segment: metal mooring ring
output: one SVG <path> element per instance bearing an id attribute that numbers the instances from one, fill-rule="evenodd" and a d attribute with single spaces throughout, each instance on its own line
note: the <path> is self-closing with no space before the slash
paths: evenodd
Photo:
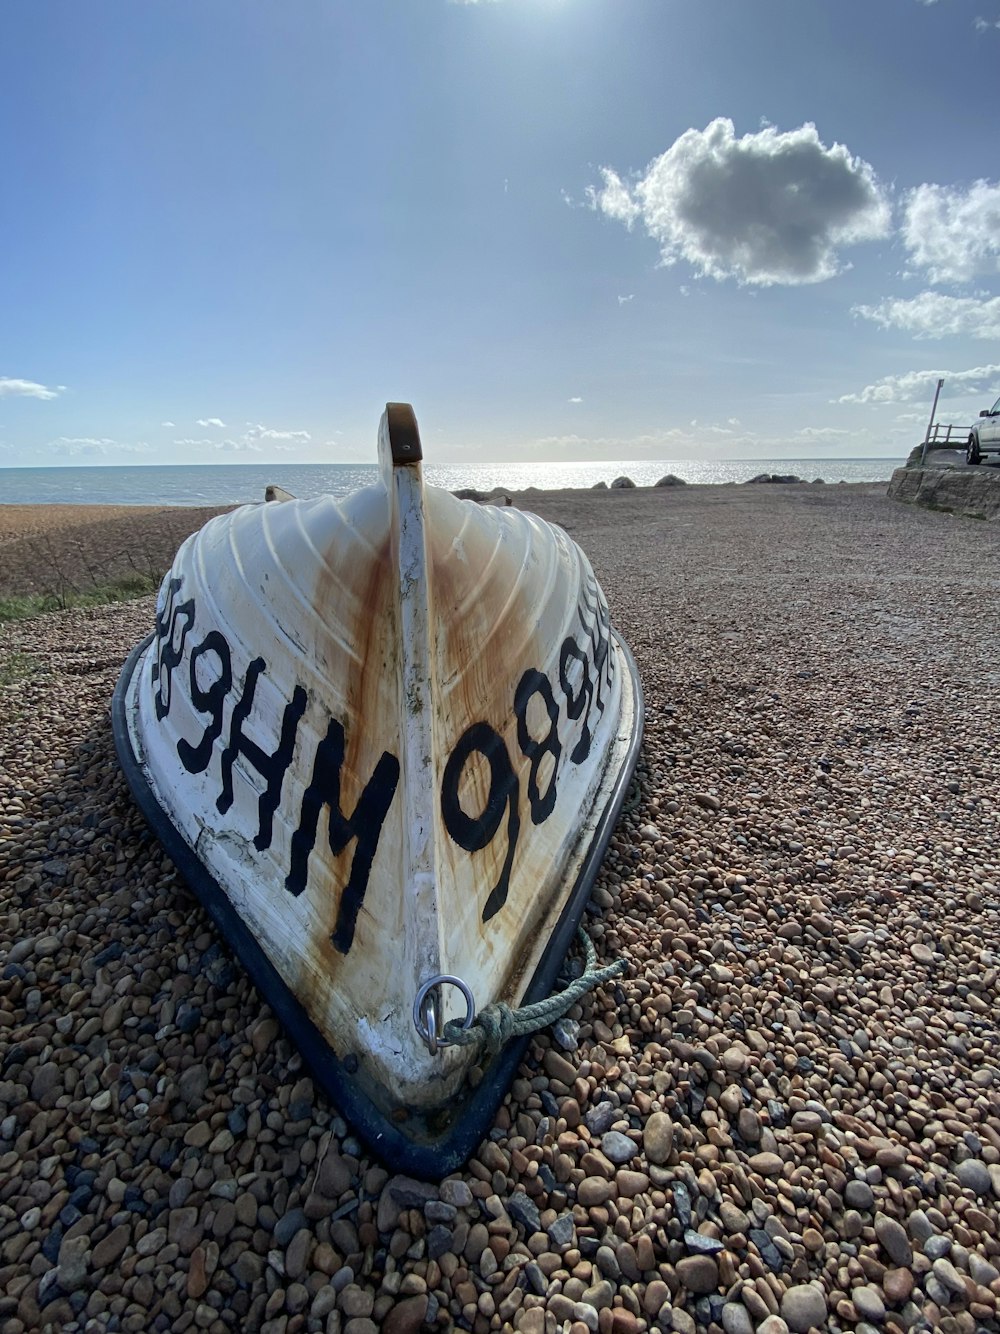
<path id="1" fill-rule="evenodd" d="M 438 997 L 432 994 L 443 984 L 453 985 L 461 991 L 466 1003 L 466 1014 L 461 1021 L 462 1030 L 469 1030 L 475 1018 L 475 1000 L 470 988 L 464 980 L 452 975 L 436 975 L 423 984 L 416 995 L 413 1007 L 413 1020 L 419 1036 L 426 1044 L 431 1055 L 436 1055 L 440 1047 L 454 1045 L 439 1035 L 438 1007 Z"/>

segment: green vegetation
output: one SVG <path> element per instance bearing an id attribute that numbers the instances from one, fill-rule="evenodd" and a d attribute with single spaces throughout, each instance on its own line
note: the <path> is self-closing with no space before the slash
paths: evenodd
<path id="1" fill-rule="evenodd" d="M 0 622 L 30 619 L 48 612 L 73 608 L 96 606 L 125 601 L 150 594 L 157 589 L 157 580 L 139 573 L 132 573 L 119 579 L 82 590 L 65 588 L 60 591 L 0 598 Z"/>
<path id="2" fill-rule="evenodd" d="M 0 687 L 13 685 L 27 678 L 36 670 L 36 666 L 32 658 L 21 652 L 0 653 Z"/>

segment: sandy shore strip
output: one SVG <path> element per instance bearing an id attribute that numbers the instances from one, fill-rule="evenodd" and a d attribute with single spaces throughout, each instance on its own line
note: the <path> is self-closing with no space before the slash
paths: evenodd
<path id="1" fill-rule="evenodd" d="M 138 575 L 149 578 L 161 578 L 182 539 L 223 509 L 86 505 L 0 505 L 0 596 L 72 592 Z"/>
<path id="2" fill-rule="evenodd" d="M 1000 1329 L 1000 663 L 1000 543 L 994 526 L 893 504 L 880 486 L 745 486 L 531 497 L 531 508 L 565 525 L 588 553 L 638 662 L 648 703 L 639 806 L 620 821 L 587 920 L 602 957 L 626 957 L 627 975 L 579 1003 L 566 1026 L 535 1038 L 491 1132 L 465 1170 L 438 1185 L 390 1177 L 345 1126 L 137 814 L 115 760 L 107 706 L 125 654 L 152 627 L 153 598 L 0 626 L 0 1327 L 4 1330 L 242 1331 L 416 1334 L 420 1329 L 628 1334 L 658 1330 L 734 1334 L 899 1329 L 965 1334 Z M 90 565 L 130 534 L 160 567 L 206 510 L 21 515 L 0 505 L 0 576 L 8 593 L 33 574 L 26 544 L 49 537 L 57 553 L 84 549 Z"/>

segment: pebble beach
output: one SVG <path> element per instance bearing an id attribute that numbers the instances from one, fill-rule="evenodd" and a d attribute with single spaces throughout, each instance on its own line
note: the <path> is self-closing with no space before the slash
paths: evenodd
<path id="1" fill-rule="evenodd" d="M 487 1136 L 465 1169 L 438 1183 L 393 1176 L 352 1134 L 144 823 L 117 767 L 109 720 L 110 695 L 128 651 L 153 628 L 153 597 L 0 624 L 0 1331 L 417 1334 L 419 1330 L 591 1334 L 793 1334 L 922 1330 L 969 1334 L 1000 1328 L 1000 526 L 895 504 L 880 484 L 715 486 L 521 495 L 514 502 L 562 525 L 588 554 L 642 677 L 647 714 L 636 804 L 620 819 L 584 921 L 603 961 L 625 958 L 625 976 L 585 997 L 559 1025 L 535 1037 Z M 53 570 L 166 569 L 178 542 L 214 511 L 0 505 L 0 596 L 48 590 Z"/>

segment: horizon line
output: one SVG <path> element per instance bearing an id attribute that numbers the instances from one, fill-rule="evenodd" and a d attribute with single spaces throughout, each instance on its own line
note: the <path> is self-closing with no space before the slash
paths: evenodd
<path id="1" fill-rule="evenodd" d="M 478 468 L 494 470 L 505 467 L 564 466 L 579 464 L 591 467 L 635 465 L 644 466 L 663 463 L 693 463 L 710 465 L 737 464 L 778 461 L 793 461 L 815 463 L 837 463 L 863 461 L 886 461 L 906 456 L 901 453 L 823 456 L 811 456 L 803 454 L 747 456 L 734 458 L 703 458 L 684 456 L 617 459 L 588 459 L 584 458 L 513 460 L 495 463 L 459 463 L 422 461 L 425 468 Z M 144 463 L 92 462 L 37 464 L 0 464 L 0 472 L 21 471 L 92 470 L 123 468 L 138 470 L 151 470 L 157 468 L 196 469 L 253 467 L 296 468 L 379 467 L 378 462 L 370 460 L 342 460 L 335 462 L 304 461 L 284 463 L 243 460 L 222 460 L 209 463 Z"/>

